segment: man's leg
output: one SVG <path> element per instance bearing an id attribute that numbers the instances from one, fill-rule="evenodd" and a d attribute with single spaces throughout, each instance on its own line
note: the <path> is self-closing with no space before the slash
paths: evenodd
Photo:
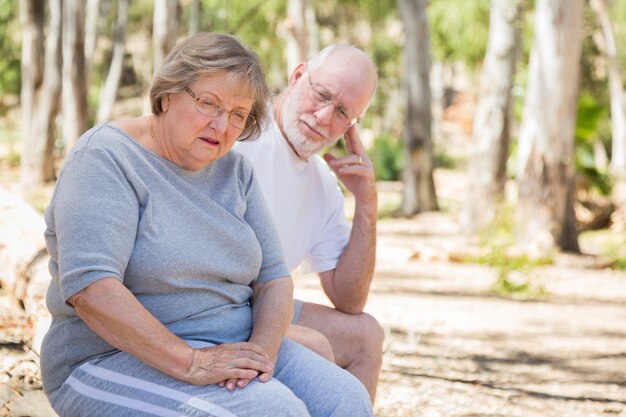
<path id="1" fill-rule="evenodd" d="M 331 345 L 326 336 L 314 329 L 294 324 L 291 324 L 288 328 L 286 336 L 290 339 L 308 348 L 331 362 L 336 363 Z"/>
<path id="2" fill-rule="evenodd" d="M 382 361 L 382 354 L 384 338 L 384 332 L 377 320 L 365 312 L 359 315 L 349 315 L 328 307 L 311 303 L 304 303 L 297 324 L 317 331 L 323 334 L 329 341 L 334 355 L 336 364 L 350 372 L 363 383 L 368 392 L 373 404 L 375 398 L 378 379 Z"/>

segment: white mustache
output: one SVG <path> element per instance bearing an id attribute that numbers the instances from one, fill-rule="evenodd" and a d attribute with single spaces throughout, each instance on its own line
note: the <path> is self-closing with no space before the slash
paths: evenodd
<path id="1" fill-rule="evenodd" d="M 329 134 L 326 128 L 319 126 L 314 118 L 310 118 L 306 115 L 302 115 L 299 119 L 308 125 L 319 133 L 325 138 L 328 138 Z"/>

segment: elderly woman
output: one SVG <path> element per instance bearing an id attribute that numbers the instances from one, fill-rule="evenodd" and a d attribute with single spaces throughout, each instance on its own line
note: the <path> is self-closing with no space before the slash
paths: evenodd
<path id="1" fill-rule="evenodd" d="M 186 39 L 172 51 L 155 77 L 151 93 L 153 115 L 108 123 L 87 131 L 68 155 L 46 216 L 46 235 L 52 279 L 46 300 L 54 321 L 43 343 L 41 360 L 44 388 L 53 408 L 62 416 L 372 416 L 368 393 L 350 374 L 295 343 L 283 339 L 292 313 L 292 285 L 277 238 L 249 162 L 230 149 L 236 141 L 255 137 L 266 118 L 265 105 L 268 94 L 258 57 L 232 36 L 204 33 Z"/>

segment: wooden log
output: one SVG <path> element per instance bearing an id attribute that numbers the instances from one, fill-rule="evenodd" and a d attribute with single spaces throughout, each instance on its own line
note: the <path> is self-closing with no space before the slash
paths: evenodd
<path id="1" fill-rule="evenodd" d="M 50 324 L 50 316 L 45 305 L 45 295 L 50 279 L 48 268 L 49 257 L 46 248 L 43 234 L 46 226 L 42 214 L 35 209 L 18 195 L 0 187 L 0 284 L 10 298 L 14 308 L 23 310 L 28 319 L 28 340 L 24 341 L 39 353 L 42 338 Z"/>

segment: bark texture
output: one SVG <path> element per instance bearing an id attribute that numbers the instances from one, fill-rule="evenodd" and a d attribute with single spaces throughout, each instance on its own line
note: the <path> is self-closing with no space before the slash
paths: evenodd
<path id="1" fill-rule="evenodd" d="M 48 4 L 49 20 L 44 52 L 44 2 L 40 0 L 20 0 L 20 17 L 24 26 L 24 40 L 22 48 L 22 88 L 21 92 L 22 106 L 22 144 L 21 167 L 21 186 L 25 190 L 55 179 L 52 153 L 56 137 L 55 120 L 58 113 L 61 88 L 61 34 L 62 0 L 50 0 Z"/>
<path id="2" fill-rule="evenodd" d="M 431 63 L 428 26 L 426 12 L 426 0 L 399 0 L 400 11 L 402 16 L 406 39 L 404 44 L 405 60 L 405 68 L 406 114 L 404 138 L 404 159 L 403 180 L 404 186 L 402 206 L 402 213 L 406 216 L 410 216 L 419 212 L 437 210 L 437 203 L 433 175 L 434 164 L 431 131 L 432 116 L 431 111 L 431 96 L 429 76 Z"/>
<path id="3" fill-rule="evenodd" d="M 520 31 L 521 0 L 491 0 L 489 40 L 485 58 L 478 99 L 473 126 L 473 135 L 474 146 L 468 169 L 469 187 L 466 208 L 463 218 L 464 227 L 467 231 L 474 232 L 484 229 L 495 219 L 499 206 L 503 202 L 506 179 L 506 167 L 509 151 L 512 114 L 512 90 L 517 59 L 520 46 Z"/>
<path id="4" fill-rule="evenodd" d="M 520 243 L 544 252 L 556 246 L 568 251 L 578 251 L 577 234 L 573 209 L 574 195 L 574 146 L 579 88 L 583 0 L 538 0 L 535 14 L 535 39 L 530 58 L 528 89 L 520 135 L 518 169 L 519 202 L 517 211 Z"/>

